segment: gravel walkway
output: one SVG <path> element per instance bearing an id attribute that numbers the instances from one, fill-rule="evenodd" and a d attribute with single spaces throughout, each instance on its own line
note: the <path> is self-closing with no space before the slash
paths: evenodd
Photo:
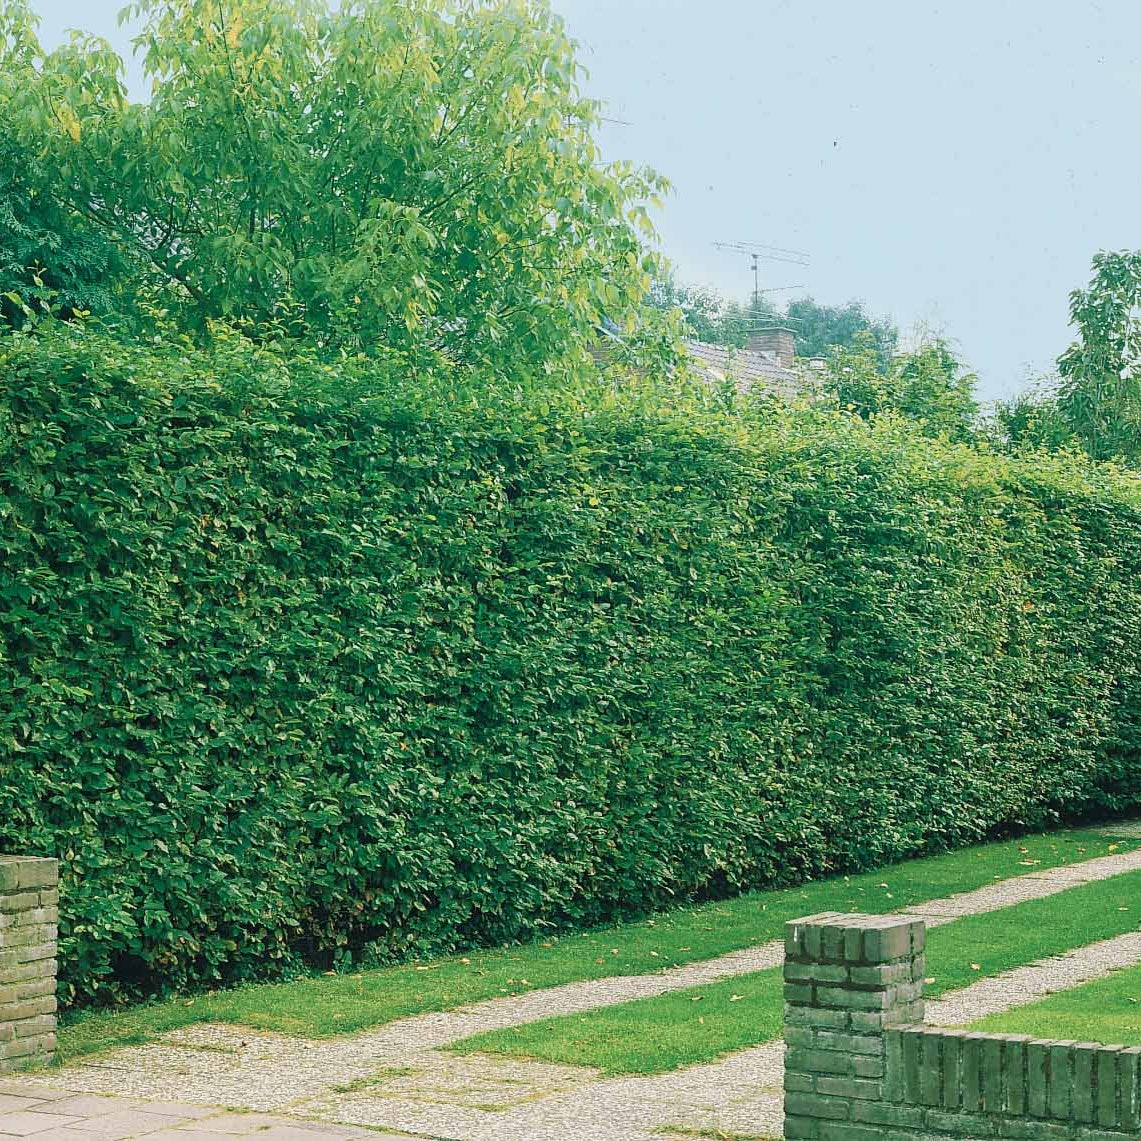
<path id="1" fill-rule="evenodd" d="M 1034 1001 L 1054 992 L 1070 989 L 1141 961 L 1141 930 L 1075 949 L 1057 957 L 1025 965 L 996 976 L 982 979 L 968 987 L 948 993 L 945 997 L 927 1002 L 925 1022 L 937 1026 L 962 1026 Z"/>
<path id="2" fill-rule="evenodd" d="M 779 1134 L 783 1046 L 774 1042 L 709 1064 L 663 1075 L 604 1079 L 593 1069 L 483 1056 L 455 1056 L 438 1048 L 463 1037 L 555 1015 L 576 1013 L 780 965 L 783 945 L 774 942 L 658 974 L 580 982 L 481 1003 L 461 1010 L 411 1017 L 360 1035 L 333 1040 L 307 1040 L 225 1026 L 200 1025 L 167 1034 L 159 1041 L 83 1061 L 44 1077 L 21 1080 L 31 1097 L 39 1087 L 276 1113 L 452 1141 L 661 1141 L 666 1126 Z M 1056 962 L 1023 967 L 1000 980 L 987 980 L 931 1006 L 933 1022 L 967 1021 L 1107 972 L 1114 967 L 1141 960 L 1141 936 L 1130 936 L 1071 953 Z M 906 910 L 937 926 L 965 915 L 984 913 L 1141 868 L 1141 850 L 1019 876 Z"/>

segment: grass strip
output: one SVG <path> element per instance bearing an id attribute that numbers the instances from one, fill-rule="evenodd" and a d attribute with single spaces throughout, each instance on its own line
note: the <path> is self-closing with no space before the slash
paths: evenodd
<path id="1" fill-rule="evenodd" d="M 451 1048 L 461 1053 L 488 1052 L 596 1067 L 608 1073 L 655 1073 L 703 1062 L 780 1037 L 783 1000 L 781 969 L 777 968 L 587 1012 L 538 1021 L 483 1034 L 455 1043 Z M 928 935 L 926 996 L 933 997 L 1027 963 L 1138 929 L 1141 924 L 1141 871 L 1075 887 L 1050 897 L 1020 903 L 992 913 L 966 917 L 931 930 Z"/>
<path id="2" fill-rule="evenodd" d="M 358 1032 L 408 1015 L 452 1009 L 469 1003 L 575 981 L 651 973 L 662 968 L 695 962 L 781 937 L 786 920 L 826 910 L 879 913 L 968 890 L 1037 869 L 1060 866 L 1134 849 L 1141 843 L 1138 838 L 1115 838 L 1112 824 L 1092 828 L 1040 834 L 909 861 L 870 873 L 815 882 L 794 888 L 745 894 L 732 900 L 676 909 L 645 920 L 514 946 L 360 972 L 309 976 L 286 983 L 253 985 L 137 1006 L 123 1011 L 89 1013 L 66 1020 L 59 1036 L 59 1061 L 151 1040 L 165 1032 L 201 1022 L 227 1023 L 315 1038 Z"/>
<path id="3" fill-rule="evenodd" d="M 985 1018 L 972 1025 L 970 1029 L 993 1033 L 1013 1033 L 1048 1039 L 1086 1041 L 1129 1046 L 1141 1046 L 1141 966 L 1134 966 L 1071 989 L 1053 994 L 1027 1005 Z"/>

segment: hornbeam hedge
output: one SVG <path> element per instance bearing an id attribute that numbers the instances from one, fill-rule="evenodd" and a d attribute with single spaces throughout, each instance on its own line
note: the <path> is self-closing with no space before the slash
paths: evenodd
<path id="1" fill-rule="evenodd" d="M 60 855 L 66 893 L 61 937 L 63 978 L 75 1005 L 276 974 L 350 955 L 392 959 L 603 921 L 677 901 L 850 869 L 1085 812 L 1123 809 L 1141 802 L 1141 487 L 1112 470 L 1050 458 L 1015 461 L 821 413 L 757 411 L 677 393 L 546 397 L 494 384 L 475 396 L 442 371 L 413 378 L 394 368 L 292 366 L 261 352 L 127 348 L 90 331 L 50 331 L 0 340 L 0 851 Z"/>

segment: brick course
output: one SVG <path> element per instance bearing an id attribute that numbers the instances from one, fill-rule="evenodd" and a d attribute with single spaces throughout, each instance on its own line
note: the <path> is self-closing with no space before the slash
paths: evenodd
<path id="1" fill-rule="evenodd" d="M 32 857 L 0 856 L 0 1075 L 51 1059 L 56 1047 L 56 958 L 58 911 L 58 861 Z"/>
<path id="2" fill-rule="evenodd" d="M 1020 1138 L 1032 1141 L 1109 1141 L 1141 1135 L 1141 1049 L 927 1028 L 922 1024 L 925 932 L 921 919 L 825 913 L 788 923 L 786 931 L 785 994 L 785 1136 L 813 1141 L 857 1141 L 954 1138 Z"/>

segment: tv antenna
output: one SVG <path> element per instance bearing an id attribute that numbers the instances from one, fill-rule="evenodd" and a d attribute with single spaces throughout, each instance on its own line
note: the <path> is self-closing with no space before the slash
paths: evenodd
<path id="1" fill-rule="evenodd" d="M 759 286 L 759 264 L 761 260 L 779 262 L 805 267 L 809 265 L 809 254 L 803 251 L 775 246 L 762 243 L 738 242 L 713 242 L 714 247 L 731 253 L 744 254 L 750 258 L 754 280 L 753 301 L 754 310 L 758 309 L 760 294 L 788 289 L 802 288 L 798 285 L 777 287 L 770 289 L 761 290 Z"/>

